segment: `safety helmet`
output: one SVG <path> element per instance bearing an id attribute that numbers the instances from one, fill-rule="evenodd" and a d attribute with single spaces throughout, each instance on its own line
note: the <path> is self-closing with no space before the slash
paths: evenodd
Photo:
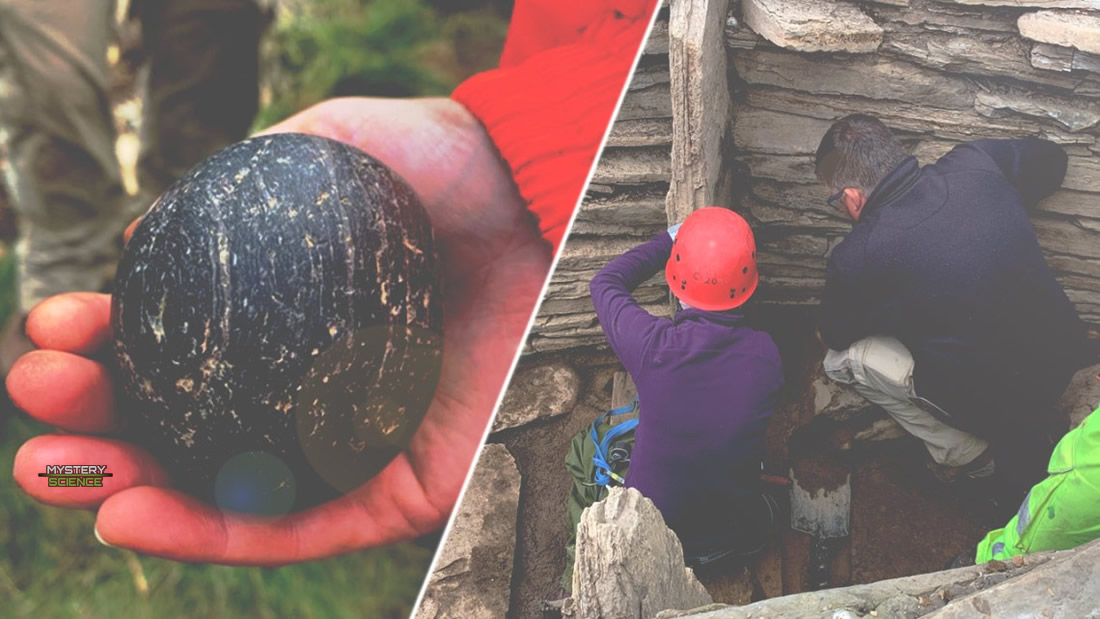
<path id="1" fill-rule="evenodd" d="M 737 213 L 723 207 L 707 207 L 695 211 L 685 219 L 676 234 L 672 251 L 665 268 L 665 277 L 674 295 L 689 306 L 708 311 L 722 311 L 735 308 L 745 303 L 753 295 L 758 283 L 755 240 L 748 223 Z"/>

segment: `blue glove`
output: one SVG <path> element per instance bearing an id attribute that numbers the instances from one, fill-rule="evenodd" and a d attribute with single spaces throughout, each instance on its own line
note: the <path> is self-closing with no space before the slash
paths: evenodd
<path id="1" fill-rule="evenodd" d="M 667 229 L 667 231 L 672 240 L 675 241 L 677 233 L 682 223 L 679 223 Z"/>

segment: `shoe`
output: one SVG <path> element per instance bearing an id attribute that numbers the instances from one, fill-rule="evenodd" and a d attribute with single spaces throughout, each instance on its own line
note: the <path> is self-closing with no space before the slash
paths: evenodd
<path id="1" fill-rule="evenodd" d="M 26 334 L 26 314 L 18 314 L 10 319 L 0 335 L 0 375 L 6 377 L 17 359 L 36 348 Z"/>
<path id="2" fill-rule="evenodd" d="M 987 448 L 984 452 L 968 464 L 954 467 L 950 467 L 933 462 L 929 462 L 928 467 L 938 480 L 945 483 L 953 483 L 964 478 L 974 480 L 987 478 L 993 475 L 996 469 L 991 449 Z"/>
<path id="3" fill-rule="evenodd" d="M 561 612 L 566 600 L 570 598 L 571 594 L 562 587 L 559 587 L 556 591 L 546 596 L 542 602 L 542 612 L 544 618 L 550 618 L 561 617 Z"/>

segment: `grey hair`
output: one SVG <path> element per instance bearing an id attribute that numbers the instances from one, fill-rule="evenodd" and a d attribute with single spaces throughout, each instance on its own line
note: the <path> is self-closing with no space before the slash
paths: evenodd
<path id="1" fill-rule="evenodd" d="M 909 156 L 902 144 L 886 125 L 875 117 L 863 114 L 853 114 L 843 118 L 833 124 L 822 139 L 815 156 L 815 171 L 819 179 L 835 192 L 849 187 L 862 190 L 866 195 L 870 195 L 884 177 L 895 167 Z"/>

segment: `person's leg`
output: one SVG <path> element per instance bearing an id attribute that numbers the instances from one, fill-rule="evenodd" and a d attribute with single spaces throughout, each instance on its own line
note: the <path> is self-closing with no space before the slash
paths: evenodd
<path id="1" fill-rule="evenodd" d="M 206 157 L 246 136 L 258 108 L 259 45 L 264 23 L 263 14 L 254 0 L 164 0 L 144 2 L 140 16 L 148 64 L 143 72 L 144 98 L 139 175 L 140 193 L 134 210 L 143 210 L 173 182 Z"/>
<path id="2" fill-rule="evenodd" d="M 0 132 L 8 154 L 5 176 L 19 218 L 20 308 L 24 313 L 47 296 L 63 292 L 101 289 L 108 283 L 120 252 L 119 241 L 124 225 L 118 214 L 124 193 L 114 149 L 115 131 L 106 92 L 107 74 L 106 50 L 113 28 L 114 0 L 0 0 Z"/>
<path id="3" fill-rule="evenodd" d="M 738 500 L 737 505 L 721 510 L 725 515 L 722 519 L 723 528 L 730 534 L 716 544 L 693 544 L 682 538 L 685 563 L 699 574 L 715 573 L 732 569 L 749 564 L 767 550 L 770 543 L 774 525 L 780 509 L 775 499 L 764 491 Z"/>
<path id="4" fill-rule="evenodd" d="M 826 375 L 834 381 L 849 384 L 869 401 L 882 407 L 907 431 L 922 440 L 935 463 L 944 467 L 962 467 L 973 463 L 986 452 L 989 445 L 985 440 L 946 424 L 915 403 L 916 395 L 912 380 L 914 361 L 908 350 L 894 337 L 873 336 L 856 342 L 844 351 L 829 350 L 824 361 Z"/>

